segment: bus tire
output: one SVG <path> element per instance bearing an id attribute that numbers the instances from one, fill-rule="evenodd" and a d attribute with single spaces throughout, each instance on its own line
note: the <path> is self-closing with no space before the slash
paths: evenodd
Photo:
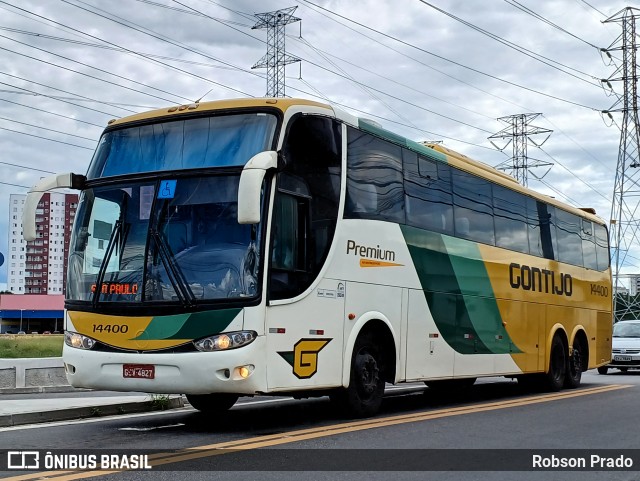
<path id="1" fill-rule="evenodd" d="M 357 417 L 368 417 L 378 413 L 383 397 L 385 384 L 382 357 L 371 333 L 359 334 L 355 343 L 352 355 L 349 386 L 340 392 L 337 398 L 350 415 Z"/>
<path id="2" fill-rule="evenodd" d="M 238 395 L 225 393 L 217 393 L 215 394 L 194 395 L 187 394 L 186 397 L 190 404 L 196 409 L 204 413 L 209 413 L 213 414 L 225 411 L 229 409 L 235 404 L 239 397 Z"/>
<path id="3" fill-rule="evenodd" d="M 566 388 L 572 389 L 576 388 L 580 385 L 582 372 L 582 358 L 583 352 L 581 343 L 575 339 L 571 355 L 568 357 L 567 368 L 564 384 Z"/>
<path id="4" fill-rule="evenodd" d="M 564 385 L 567 372 L 567 350 L 563 341 L 558 335 L 555 335 L 551 344 L 550 354 L 549 369 L 546 375 L 546 387 L 551 391 L 558 391 L 562 389 Z"/>
<path id="5" fill-rule="evenodd" d="M 608 372 L 608 367 L 606 366 L 602 366 L 597 368 L 598 373 L 602 375 L 606 375 Z"/>

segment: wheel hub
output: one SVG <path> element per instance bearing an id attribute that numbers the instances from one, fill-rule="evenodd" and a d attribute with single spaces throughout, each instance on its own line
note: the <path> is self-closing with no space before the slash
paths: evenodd
<path id="1" fill-rule="evenodd" d="M 358 356 L 357 363 L 358 371 L 360 379 L 360 384 L 363 390 L 366 394 L 370 394 L 374 393 L 379 383 L 379 370 L 375 358 L 366 352 L 365 354 Z"/>

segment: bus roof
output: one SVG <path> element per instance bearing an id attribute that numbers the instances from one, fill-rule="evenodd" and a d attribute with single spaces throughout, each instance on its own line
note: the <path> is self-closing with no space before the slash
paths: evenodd
<path id="1" fill-rule="evenodd" d="M 234 99 L 205 102 L 180 105 L 148 111 L 109 121 L 108 126 L 112 126 L 156 118 L 176 115 L 191 114 L 195 112 L 201 112 L 232 109 L 239 108 L 264 107 L 269 107 L 278 109 L 284 112 L 292 106 L 311 106 L 324 108 L 333 110 L 330 105 L 314 101 L 303 99 L 277 98 L 249 98 L 247 99 Z"/>

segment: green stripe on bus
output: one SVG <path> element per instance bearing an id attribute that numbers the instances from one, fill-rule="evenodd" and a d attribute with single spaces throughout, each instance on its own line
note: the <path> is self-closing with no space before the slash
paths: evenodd
<path id="1" fill-rule="evenodd" d="M 491 282 L 477 243 L 448 236 L 442 236 L 448 254 L 466 305 L 476 332 L 485 345 L 494 353 L 517 353 L 521 352 L 512 342 L 503 324 Z"/>
<path id="2" fill-rule="evenodd" d="M 194 313 L 154 317 L 143 333 L 133 340 L 156 340 L 179 339 L 196 339 L 210 335 L 214 335 L 223 332 L 231 323 L 236 316 L 241 312 L 240 308 L 218 310 L 200 312 Z"/>
<path id="3" fill-rule="evenodd" d="M 359 128 L 364 131 L 405 147 L 406 147 L 424 156 L 436 161 L 447 163 L 447 158 L 445 154 L 434 150 L 421 144 L 401 136 L 376 125 L 365 119 L 359 119 Z"/>
<path id="4" fill-rule="evenodd" d="M 473 243 L 408 226 L 401 226 L 402 231 L 423 289 L 424 295 L 436 324 L 446 342 L 456 351 L 463 354 L 491 354 L 521 352 L 513 344 L 503 324 L 489 278 L 477 245 Z"/>

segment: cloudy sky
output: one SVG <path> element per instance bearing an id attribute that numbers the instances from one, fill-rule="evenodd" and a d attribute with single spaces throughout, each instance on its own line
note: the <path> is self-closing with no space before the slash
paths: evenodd
<path id="1" fill-rule="evenodd" d="M 287 26 L 286 50 L 302 62 L 287 67 L 286 95 L 329 101 L 356 115 L 369 118 L 414 140 L 441 140 L 448 147 L 494 166 L 512 158 L 511 146 L 499 152 L 486 138 L 508 126 L 496 119 L 518 114 L 541 113 L 530 125 L 554 131 L 542 147 L 528 146 L 528 157 L 555 164 L 547 174 L 547 167 L 531 169 L 528 186 L 578 206 L 593 206 L 604 219 L 610 216 L 622 116 L 604 117 L 600 111 L 610 109 L 623 89 L 620 82 L 612 82 L 614 92 L 603 88 L 600 80 L 615 76 L 616 67 L 598 49 L 616 46 L 622 24 L 602 22 L 628 5 L 609 0 L 298 0 L 110 0 L 0 0 L 0 252 L 6 256 L 10 193 L 25 193 L 41 176 L 69 171 L 85 173 L 100 133 L 109 120 L 153 108 L 190 102 L 205 96 L 205 100 L 265 95 L 266 71 L 250 68 L 266 54 L 266 30 L 250 29 L 257 21 L 253 14 L 296 6 L 295 15 L 303 20 Z M 6 282 L 7 265 L 0 266 L 0 283 Z M 539 144 L 547 135 L 531 136 Z M 507 140 L 496 141 L 502 148 Z"/>

